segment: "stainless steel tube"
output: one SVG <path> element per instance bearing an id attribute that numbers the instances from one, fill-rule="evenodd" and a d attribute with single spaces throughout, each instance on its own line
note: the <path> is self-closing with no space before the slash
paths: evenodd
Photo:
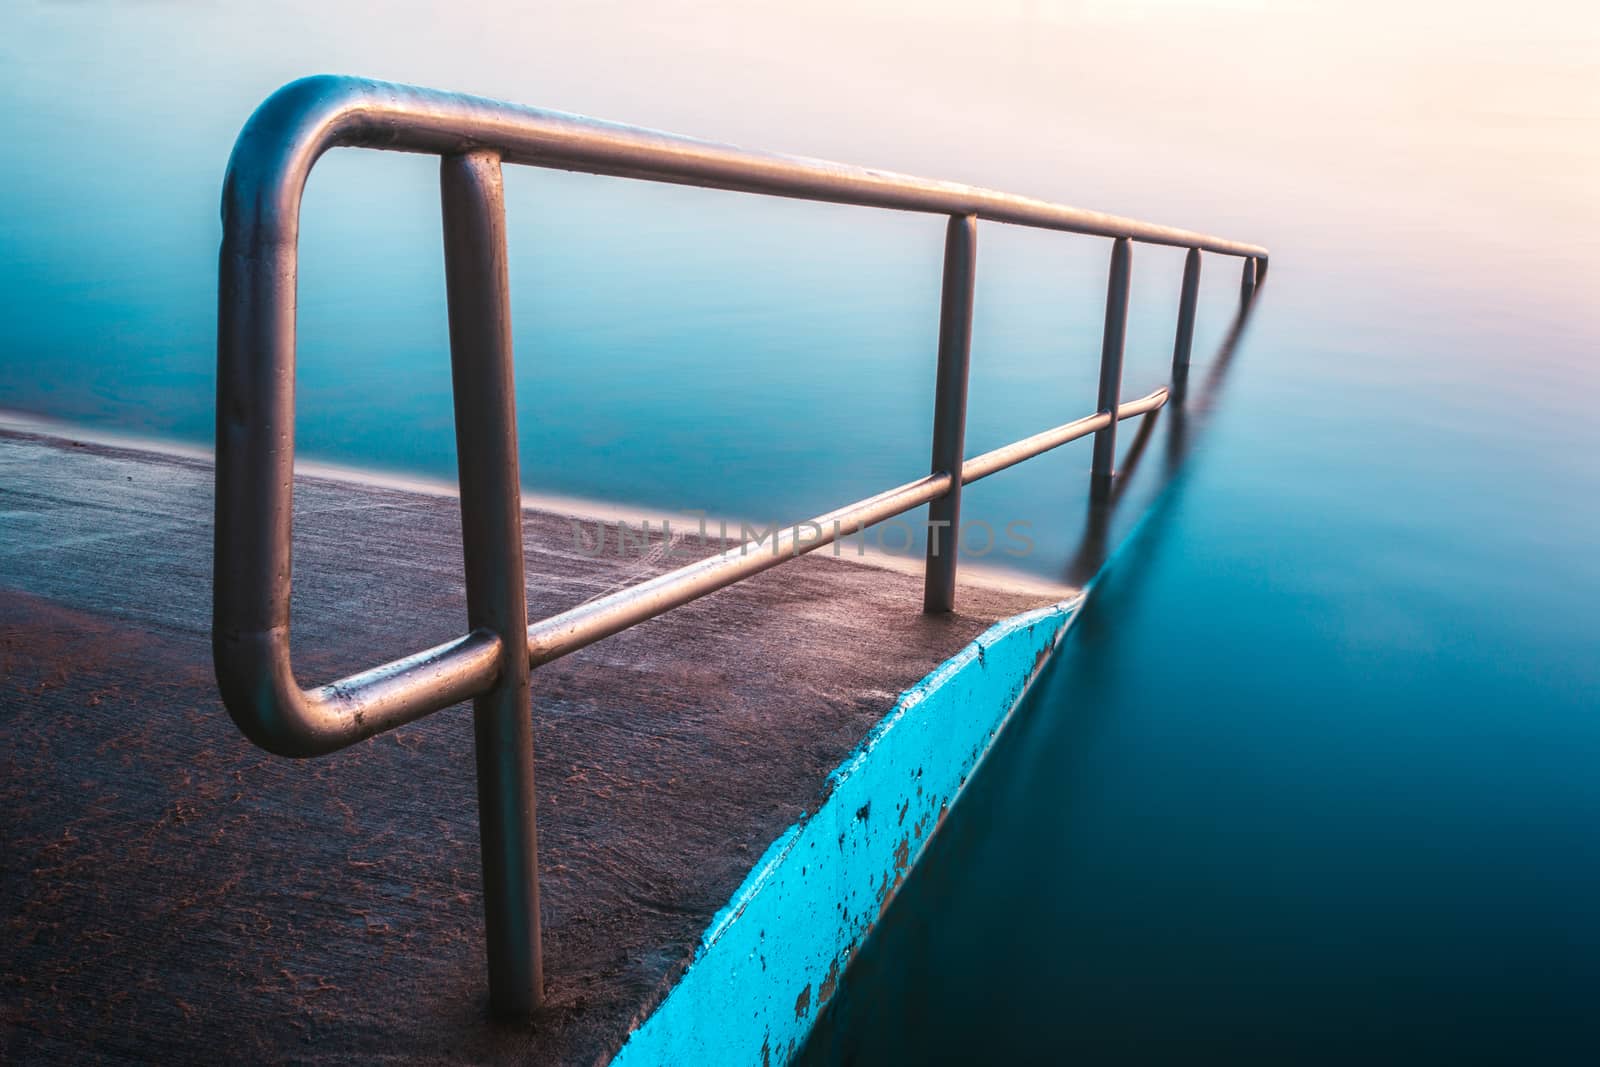
<path id="1" fill-rule="evenodd" d="M 531 624 L 527 634 L 529 660 L 535 667 L 732 584 L 943 496 L 949 487 L 950 475 L 933 474 L 775 532 L 770 539 L 744 544 Z M 967 460 L 961 467 L 961 481 L 970 483 L 1070 441 L 1090 435 L 1110 420 L 1108 414 L 1092 415 Z M 1162 388 L 1118 408 L 1117 419 L 1133 418 L 1164 406 L 1169 390 Z"/>
<path id="2" fill-rule="evenodd" d="M 1122 375 L 1131 271 L 1131 247 L 1128 238 L 1120 238 L 1113 243 L 1108 282 L 1098 393 L 1098 411 L 1108 415 L 1118 410 Z M 1109 499 L 1114 473 L 1116 433 L 1116 420 L 1112 419 L 1096 433 L 1091 468 L 1091 499 L 1098 501 Z"/>
<path id="3" fill-rule="evenodd" d="M 976 218 L 970 215 L 950 218 L 946 232 L 931 460 L 931 474 L 958 474 L 963 462 L 976 260 Z M 947 492 L 929 504 L 925 571 L 924 612 L 932 614 L 951 612 L 954 603 L 959 536 L 961 478 L 954 477 Z"/>
<path id="4" fill-rule="evenodd" d="M 547 662 L 752 575 L 822 547 L 852 533 L 905 512 L 943 495 L 950 488 L 950 474 L 930 475 L 781 530 L 763 541 L 747 543 L 529 625 L 527 639 L 530 662 L 534 665 Z"/>
<path id="5" fill-rule="evenodd" d="M 491 152 L 474 152 L 441 160 L 441 195 L 468 624 L 475 631 L 493 633 L 501 640 L 494 684 L 473 701 L 484 903 L 491 1011 L 500 1017 L 527 1018 L 542 1000 L 542 974 L 529 665 L 524 646 L 527 622 L 513 364 L 502 176 L 499 158 Z"/>
<path id="6" fill-rule="evenodd" d="M 1094 433 L 1110 423 L 1110 415 L 1098 413 L 1062 425 L 969 459 L 963 464 L 963 483 L 970 483 L 1067 443 Z M 1137 400 L 1120 404 L 1116 419 L 1123 420 L 1158 409 L 1167 403 L 1169 391 L 1165 386 Z"/>
<path id="7" fill-rule="evenodd" d="M 1180 292 L 1180 300 L 1173 355 L 1173 376 L 1175 380 L 1184 374 L 1190 364 L 1198 300 L 1198 294 L 1202 261 L 1200 249 L 1190 249 L 1186 257 Z"/>

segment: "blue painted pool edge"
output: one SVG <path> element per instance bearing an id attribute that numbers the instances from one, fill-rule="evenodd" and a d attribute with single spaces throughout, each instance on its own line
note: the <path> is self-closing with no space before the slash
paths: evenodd
<path id="1" fill-rule="evenodd" d="M 875 924 L 915 860 L 1081 608 L 1083 595 L 999 622 L 901 696 L 894 707 L 830 777 L 817 809 L 779 835 L 703 935 L 694 959 L 654 1011 L 635 1028 L 611 1063 L 625 1067 L 681 1062 L 770 1065 L 787 1063 L 832 995 L 852 953 Z"/>

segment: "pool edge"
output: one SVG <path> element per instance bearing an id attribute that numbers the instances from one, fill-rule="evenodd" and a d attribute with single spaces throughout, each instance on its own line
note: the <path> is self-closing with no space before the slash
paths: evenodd
<path id="1" fill-rule="evenodd" d="M 780 834 L 704 932 L 693 958 L 651 1012 L 638 1019 L 611 1063 L 617 1067 L 675 1062 L 783 1064 L 794 1055 L 832 995 L 851 956 L 869 934 L 930 838 L 1082 607 L 1083 594 L 999 621 L 906 692 L 852 753 L 830 774 L 817 808 Z"/>

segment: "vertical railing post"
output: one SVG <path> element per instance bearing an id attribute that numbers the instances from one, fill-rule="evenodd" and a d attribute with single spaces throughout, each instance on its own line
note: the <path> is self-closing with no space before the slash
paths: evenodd
<path id="1" fill-rule="evenodd" d="M 484 903 L 491 1011 L 499 1017 L 527 1018 L 542 1000 L 542 971 L 526 603 L 503 188 L 499 156 L 481 150 L 441 160 L 442 209 L 468 618 L 470 628 L 494 632 L 501 640 L 501 659 L 495 687 L 473 701 Z"/>
<path id="2" fill-rule="evenodd" d="M 1241 273 L 1240 300 L 1240 307 L 1241 313 L 1248 309 L 1253 298 L 1257 283 L 1256 258 L 1248 256 L 1244 258 Z"/>
<path id="3" fill-rule="evenodd" d="M 1185 377 L 1190 363 L 1197 307 L 1201 268 L 1201 251 L 1197 248 L 1190 248 L 1187 253 L 1181 285 L 1179 307 L 1173 355 L 1172 372 L 1173 382 L 1178 383 Z"/>
<path id="4" fill-rule="evenodd" d="M 1100 502 L 1110 499 L 1114 471 L 1117 421 L 1117 410 L 1119 406 L 1131 272 L 1131 240 L 1119 237 L 1113 244 L 1109 273 L 1101 359 L 1097 411 L 1110 414 L 1109 424 L 1095 433 L 1091 474 L 1091 501 Z"/>
<path id="5" fill-rule="evenodd" d="M 929 504 L 924 599 L 925 613 L 944 613 L 953 611 L 959 538 L 959 520 L 976 260 L 976 216 L 952 216 L 947 226 L 944 261 L 931 464 L 931 473 L 949 473 L 952 479 L 949 491 Z"/>

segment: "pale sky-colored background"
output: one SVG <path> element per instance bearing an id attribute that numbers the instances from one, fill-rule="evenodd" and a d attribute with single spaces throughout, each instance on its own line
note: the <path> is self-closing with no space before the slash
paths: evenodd
<path id="1" fill-rule="evenodd" d="M 1535 270 L 1549 293 L 1576 299 L 1594 288 L 1600 206 L 1600 5 L 1586 3 L 1366 2 L 1339 3 L 1157 0 L 1075 3 L 1058 0 L 805 2 L 388 3 L 46 2 L 14 0 L 0 18 L 0 87 L 23 115 L 9 142 L 25 155 L 32 123 L 68 123 L 102 144 L 84 146 L 84 163 L 160 149 L 169 129 L 193 135 L 192 119 L 172 123 L 172 108 L 190 109 L 227 130 L 276 85 L 306 72 L 352 72 L 460 90 L 770 148 L 965 180 L 1274 243 L 1273 223 L 1294 216 L 1300 248 L 1313 236 L 1323 252 L 1390 256 L 1422 264 L 1479 255 L 1486 279 Z M 1385 249 L 1368 248 L 1375 232 L 1394 238 Z"/>

